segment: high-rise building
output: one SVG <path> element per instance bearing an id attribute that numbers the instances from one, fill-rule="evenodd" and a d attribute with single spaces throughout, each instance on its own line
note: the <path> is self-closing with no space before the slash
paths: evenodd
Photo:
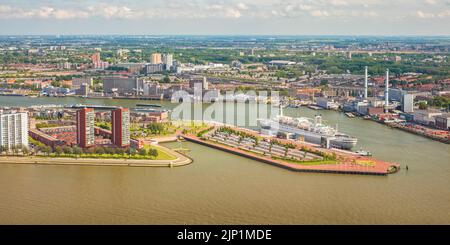
<path id="1" fill-rule="evenodd" d="M 90 108 L 84 108 L 77 111 L 77 144 L 82 148 L 86 148 L 94 145 L 95 143 L 94 117 L 95 117 L 94 109 Z"/>
<path id="2" fill-rule="evenodd" d="M 201 88 L 202 92 L 204 90 L 208 90 L 208 83 L 206 77 L 200 77 L 198 78 L 194 78 L 189 81 L 189 85 L 191 89 L 194 89 L 196 83 L 197 84 L 201 84 Z"/>
<path id="3" fill-rule="evenodd" d="M 107 62 L 102 61 L 101 58 L 100 52 L 97 52 L 91 56 L 91 60 L 94 68 L 97 69 L 107 69 L 105 68 L 109 67 L 109 63 Z"/>
<path id="4" fill-rule="evenodd" d="M 154 73 L 161 72 L 164 70 L 164 64 L 160 63 L 161 64 L 147 64 L 144 69 L 144 70 L 146 74 L 150 74 Z"/>
<path id="5" fill-rule="evenodd" d="M 12 149 L 17 148 L 28 147 L 28 114 L 22 112 L 18 113 L 0 114 L 0 145 L 6 149 Z"/>
<path id="6" fill-rule="evenodd" d="M 161 86 L 160 87 L 159 83 L 145 83 L 144 86 L 144 95 L 150 95 L 154 96 L 155 95 L 159 95 L 163 93 Z"/>
<path id="7" fill-rule="evenodd" d="M 105 93 L 112 93 L 116 92 L 116 93 L 124 95 L 137 94 L 143 91 L 143 80 L 136 77 L 116 77 L 112 76 L 114 77 L 105 77 L 101 80 L 103 80 L 103 89 Z"/>
<path id="8" fill-rule="evenodd" d="M 403 95 L 402 104 L 402 111 L 408 113 L 410 113 L 414 111 L 414 95 L 412 94 L 405 94 Z"/>
<path id="9" fill-rule="evenodd" d="M 101 62 L 101 59 L 100 52 L 97 52 L 91 56 L 91 60 L 93 64 L 97 64 Z"/>
<path id="10" fill-rule="evenodd" d="M 89 85 L 85 83 L 84 83 L 79 87 L 80 88 L 75 91 L 76 95 L 87 96 L 88 96 L 88 95 L 90 91 Z"/>
<path id="11" fill-rule="evenodd" d="M 151 56 L 151 64 L 161 64 L 162 62 L 162 57 L 160 53 L 153 53 Z"/>
<path id="12" fill-rule="evenodd" d="M 82 84 L 86 84 L 90 86 L 93 86 L 93 78 L 91 77 L 82 77 L 78 78 L 74 77 L 73 79 L 72 77 L 72 87 L 73 89 L 77 89 L 81 87 Z"/>
<path id="13" fill-rule="evenodd" d="M 165 70 L 171 70 L 171 69 L 173 65 L 173 55 L 171 54 L 164 54 L 162 58 L 162 61 L 165 67 Z"/>
<path id="14" fill-rule="evenodd" d="M 111 119 L 112 123 L 112 143 L 117 146 L 120 147 L 125 147 L 130 145 L 130 116 L 129 109 L 127 108 L 118 108 L 120 109 L 113 110 Z"/>

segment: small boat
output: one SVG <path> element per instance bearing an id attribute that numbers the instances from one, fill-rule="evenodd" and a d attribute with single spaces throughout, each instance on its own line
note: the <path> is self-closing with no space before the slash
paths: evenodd
<path id="1" fill-rule="evenodd" d="M 149 107 L 163 107 L 161 105 L 157 104 L 136 104 L 136 106 Z"/>
<path id="2" fill-rule="evenodd" d="M 363 119 L 368 120 L 372 119 L 371 118 L 371 116 L 367 115 L 363 117 Z"/>
<path id="3" fill-rule="evenodd" d="M 307 107 L 314 110 L 321 110 L 324 109 L 318 106 L 312 105 L 308 105 Z"/>
<path id="4" fill-rule="evenodd" d="M 352 113 L 348 112 L 344 114 L 346 115 L 346 116 L 350 118 L 354 118 L 356 116 Z"/>
<path id="5" fill-rule="evenodd" d="M 372 153 L 369 151 L 365 151 L 361 149 L 355 152 L 361 156 L 372 156 Z"/>

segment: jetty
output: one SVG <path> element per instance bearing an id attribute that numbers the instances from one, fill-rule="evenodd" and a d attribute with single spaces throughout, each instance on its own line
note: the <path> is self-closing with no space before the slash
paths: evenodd
<path id="1" fill-rule="evenodd" d="M 262 149 L 258 149 L 243 145 L 248 143 L 244 143 L 233 141 L 227 142 L 223 142 L 208 140 L 203 137 L 191 134 L 181 134 L 180 136 L 186 140 L 195 143 L 244 157 L 261 162 L 286 169 L 293 171 L 302 172 L 330 173 L 341 174 L 377 175 L 382 176 L 397 172 L 400 168 L 399 164 L 387 162 L 366 156 L 361 156 L 352 152 L 332 149 L 319 149 L 309 144 L 303 144 L 300 142 L 295 142 L 290 140 L 276 139 L 277 142 L 294 145 L 296 149 L 310 149 L 304 155 L 305 159 L 316 161 L 311 164 L 311 162 L 295 162 L 284 160 L 276 154 L 267 154 Z M 326 154 L 336 156 L 336 161 L 330 163 L 325 161 L 316 155 L 308 152 L 313 152 Z M 251 131 L 243 129 L 246 133 Z M 304 154 L 297 154 L 299 156 Z"/>

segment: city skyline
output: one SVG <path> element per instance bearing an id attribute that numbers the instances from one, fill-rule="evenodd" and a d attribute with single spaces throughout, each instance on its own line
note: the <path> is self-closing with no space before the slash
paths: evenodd
<path id="1" fill-rule="evenodd" d="M 262 1 L 248 0 L 195 0 L 183 1 L 175 0 L 146 2 L 131 0 L 104 1 L 100 0 L 66 1 L 51 0 L 38 2 L 25 0 L 21 1 L 0 0 L 1 35 L 59 34 L 63 35 L 84 34 L 106 34 L 169 35 L 173 34 L 188 35 L 351 35 L 450 35 L 450 31 L 446 25 L 450 19 L 450 0 L 420 0 L 411 1 L 401 0 L 391 1 L 371 0 L 363 2 L 352 0 L 327 0 L 313 1 L 307 0 L 289 1 L 267 0 Z"/>

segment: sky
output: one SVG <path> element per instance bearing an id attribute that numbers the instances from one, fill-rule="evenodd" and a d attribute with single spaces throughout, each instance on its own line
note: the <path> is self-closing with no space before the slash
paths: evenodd
<path id="1" fill-rule="evenodd" d="M 14 0 L 0 0 L 0 35 L 33 35 L 56 34 L 64 35 L 79 34 L 180 35 L 450 35 L 450 0 L 144 0 Z"/>

